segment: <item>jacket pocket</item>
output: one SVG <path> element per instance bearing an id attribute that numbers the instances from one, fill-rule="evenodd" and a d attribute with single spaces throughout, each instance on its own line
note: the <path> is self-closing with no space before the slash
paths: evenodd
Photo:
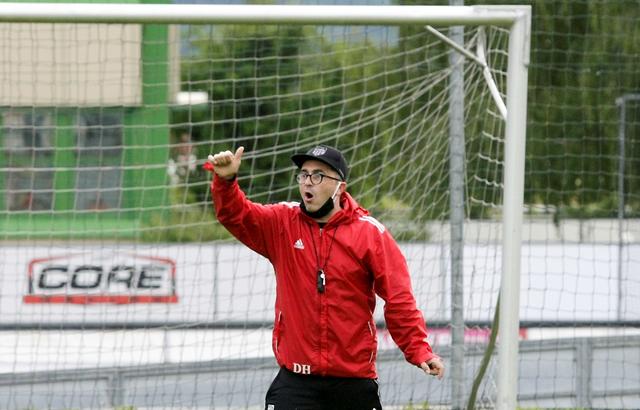
<path id="1" fill-rule="evenodd" d="M 367 329 L 368 335 L 369 357 L 368 359 L 369 363 L 374 363 L 376 359 L 377 353 L 377 333 L 375 323 L 372 319 L 367 321 Z"/>
<path id="2" fill-rule="evenodd" d="M 284 363 L 281 359 L 280 349 L 281 349 L 283 333 L 283 312 L 279 310 L 276 313 L 273 333 L 272 338 L 272 349 L 276 358 L 277 362 L 282 365 Z"/>

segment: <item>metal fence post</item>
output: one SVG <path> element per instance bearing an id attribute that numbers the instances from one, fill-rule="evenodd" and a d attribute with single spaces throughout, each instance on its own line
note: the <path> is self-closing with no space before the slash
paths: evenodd
<path id="1" fill-rule="evenodd" d="M 113 371 L 108 379 L 108 389 L 109 405 L 114 408 L 124 405 L 124 388 L 123 377 L 122 373 L 118 371 Z"/>
<path id="2" fill-rule="evenodd" d="M 592 342 L 589 338 L 584 338 L 579 340 L 576 346 L 575 358 L 576 364 L 576 405 L 580 408 L 590 408 L 592 393 L 591 383 L 593 363 L 593 347 Z"/>

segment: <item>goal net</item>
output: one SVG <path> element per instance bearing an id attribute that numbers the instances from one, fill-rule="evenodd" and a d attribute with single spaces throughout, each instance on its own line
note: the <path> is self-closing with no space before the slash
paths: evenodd
<path id="1" fill-rule="evenodd" d="M 347 190 L 395 235 L 407 259 L 416 299 L 427 320 L 431 343 L 457 377 L 437 382 L 406 362 L 384 327 L 381 299 L 375 313 L 382 403 L 392 408 L 461 404 L 451 393 L 455 387 L 467 397 L 487 345 L 502 281 L 506 143 L 509 126 L 523 137 L 524 124 L 506 125 L 510 27 L 504 16 L 468 25 L 454 13 L 470 14 L 472 8 L 453 8 L 449 21 L 466 25 L 456 40 L 446 19 L 388 25 L 384 22 L 338 26 L 339 19 L 312 24 L 257 24 L 255 19 L 240 25 L 207 20 L 200 12 L 213 9 L 187 7 L 185 14 L 134 21 L 88 17 L 72 21 L 4 17 L 0 27 L 0 116 L 2 149 L 0 153 L 0 322 L 4 333 L 0 345 L 0 408 L 104 408 L 116 405 L 150 409 L 215 408 L 258 408 L 277 369 L 270 347 L 276 285 L 270 263 L 236 242 L 214 219 L 209 189 L 210 175 L 200 168 L 208 154 L 244 145 L 246 149 L 238 181 L 250 199 L 262 203 L 298 200 L 291 155 L 322 143 L 340 148 L 351 167 Z M 498 405 L 498 375 L 495 354 L 477 392 L 478 403 Z M 451 357 L 457 346 L 464 349 L 466 360 Z M 464 323 L 456 323 L 451 312 L 460 307 Z M 451 335 L 455 327 L 464 327 L 461 339 Z M 457 252 L 460 268 L 452 267 L 452 252 Z M 453 239 L 464 221 L 464 237 Z M 453 190 L 460 194 L 461 202 L 451 201 Z M 457 167 L 451 153 L 460 155 Z"/>

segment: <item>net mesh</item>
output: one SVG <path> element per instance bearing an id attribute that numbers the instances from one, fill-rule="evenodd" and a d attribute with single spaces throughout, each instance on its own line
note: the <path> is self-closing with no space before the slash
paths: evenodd
<path id="1" fill-rule="evenodd" d="M 351 167 L 348 191 L 394 234 L 407 258 L 418 303 L 431 327 L 430 341 L 446 359 L 450 342 L 449 139 L 450 47 L 421 27 L 206 26 L 27 24 L 1 24 L 1 54 L 6 56 L 0 69 L 2 136 L 0 214 L 1 231 L 0 302 L 4 335 L 0 344 L 0 372 L 8 375 L 0 390 L 0 408 L 92 408 L 129 405 L 143 408 L 259 408 L 268 384 L 276 371 L 270 344 L 275 290 L 270 264 L 235 242 L 214 219 L 210 203 L 209 176 L 200 167 L 209 153 L 246 146 L 238 182 L 252 200 L 263 203 L 298 199 L 290 156 L 321 143 L 340 147 Z M 479 64 L 461 62 L 464 73 L 465 187 L 464 216 L 477 222 L 466 230 L 464 318 L 479 324 L 465 332 L 471 358 L 464 369 L 470 379 L 488 338 L 500 281 L 500 230 L 504 121 L 490 93 Z M 423 374 L 404 361 L 387 332 L 381 326 L 379 363 L 383 403 L 392 406 L 452 404 L 448 383 L 425 381 Z M 492 76 L 505 99 L 508 32 L 494 27 L 467 27 L 464 36 L 465 48 L 474 51 L 481 37 Z M 494 403 L 495 371 L 492 365 L 479 396 L 483 403 Z M 375 319 L 382 321 L 380 300 Z M 185 92 L 191 104 L 179 103 Z"/>

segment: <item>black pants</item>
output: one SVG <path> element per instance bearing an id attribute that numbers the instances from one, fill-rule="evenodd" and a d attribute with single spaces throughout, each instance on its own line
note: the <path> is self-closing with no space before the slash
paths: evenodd
<path id="1" fill-rule="evenodd" d="M 271 385 L 266 395 L 265 410 L 381 410 L 377 381 L 372 379 L 327 377 L 296 374 L 282 367 Z"/>

